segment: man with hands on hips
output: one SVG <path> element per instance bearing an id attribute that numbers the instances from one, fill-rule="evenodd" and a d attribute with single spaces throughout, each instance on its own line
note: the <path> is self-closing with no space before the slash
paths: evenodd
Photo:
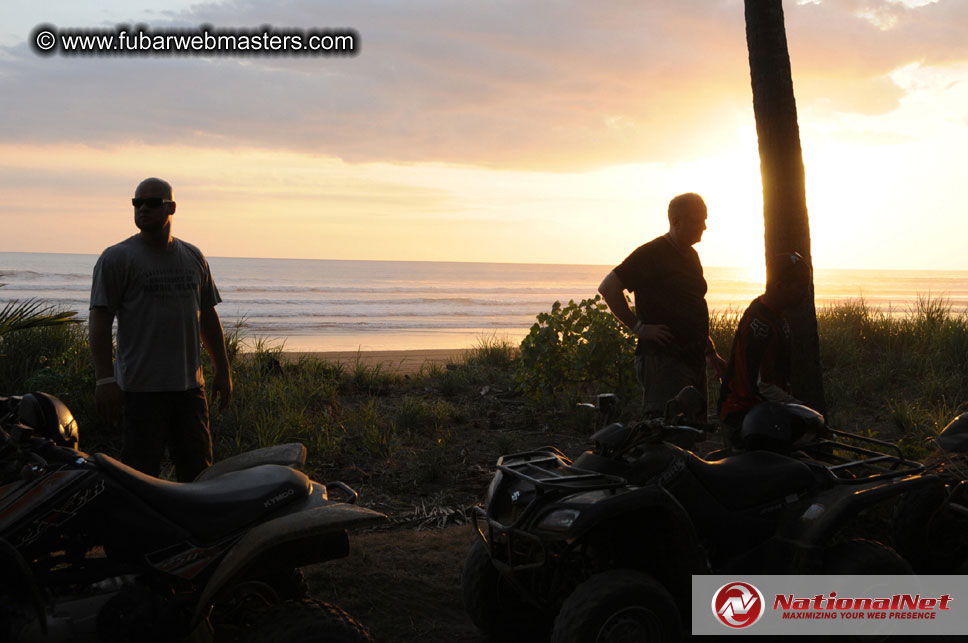
<path id="1" fill-rule="evenodd" d="M 725 363 L 709 336 L 709 316 L 705 296 L 707 287 L 698 255 L 692 246 L 699 242 L 706 228 L 707 208 L 702 198 L 696 193 L 686 193 L 671 199 L 668 209 L 669 232 L 639 247 L 607 275 L 598 289 L 614 316 L 631 328 L 638 338 L 635 360 L 636 374 L 643 391 L 643 413 L 648 416 L 662 415 L 666 403 L 684 387 L 692 384 L 706 397 L 706 363 L 712 366 L 719 377 L 724 373 Z M 631 311 L 624 293 L 627 289 L 635 295 L 635 312 Z"/>

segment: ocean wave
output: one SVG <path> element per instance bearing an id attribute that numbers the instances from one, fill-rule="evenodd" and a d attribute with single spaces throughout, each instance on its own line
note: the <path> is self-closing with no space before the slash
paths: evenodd
<path id="1" fill-rule="evenodd" d="M 445 264 L 397 262 L 333 262 L 232 259 L 215 259 L 211 263 L 223 301 L 217 310 L 227 328 L 245 318 L 243 333 L 274 337 L 301 336 L 350 337 L 358 333 L 377 343 L 409 333 L 425 336 L 491 333 L 510 329 L 519 335 L 527 333 L 538 313 L 549 311 L 553 303 L 592 298 L 609 267 L 512 266 L 493 264 Z M 968 304 L 968 272 L 934 272 L 832 271 L 820 269 L 815 274 L 817 308 L 832 303 L 863 298 L 868 307 L 901 315 L 913 307 L 919 294 L 948 298 L 956 312 Z M 6 300 L 42 299 L 62 309 L 77 310 L 79 319 L 87 315 L 92 267 L 97 257 L 78 255 L 0 254 L 3 265 L 13 268 L 0 270 L 0 306 Z M 710 310 L 740 312 L 762 290 L 762 284 L 744 277 L 750 271 L 709 268 L 706 272 Z"/>
<path id="2" fill-rule="evenodd" d="M 460 295 L 474 294 L 531 293 L 558 293 L 572 290 L 558 285 L 554 287 L 512 286 L 471 286 L 457 285 L 444 287 L 412 286 L 336 286 L 332 285 L 322 286 L 309 286 L 297 284 L 268 286 L 239 285 L 222 281 L 218 283 L 219 291 L 227 292 L 250 293 L 254 292 L 275 293 L 295 292 L 330 293 L 352 293 L 360 295 L 387 294 L 413 294 L 426 293 L 436 296 L 449 294 Z M 594 286 L 591 286 L 588 296 L 593 296 Z"/>
<path id="3" fill-rule="evenodd" d="M 0 275 L 0 283 L 5 283 L 0 293 L 7 292 L 21 292 L 29 294 L 34 293 L 48 293 L 57 292 L 80 293 L 90 293 L 90 283 L 82 284 L 27 284 L 11 282 L 2 282 L 3 277 Z"/>
<path id="4" fill-rule="evenodd" d="M 381 311 L 378 315 L 373 312 L 359 311 L 333 312 L 326 312 L 315 314 L 310 311 L 295 310 L 291 311 L 276 311 L 264 314 L 260 313 L 254 314 L 247 313 L 244 309 L 226 308 L 224 304 L 219 306 L 222 316 L 231 316 L 235 318 L 244 318 L 248 320 L 289 320 L 303 318 L 316 320 L 341 319 L 370 319 L 375 317 L 392 319 L 441 318 L 464 318 L 483 319 L 487 318 L 502 319 L 517 319 L 523 317 L 535 317 L 540 310 L 536 311 L 529 309 L 500 313 L 496 313 L 484 310 L 478 311 L 442 311 L 424 310 L 402 311 Z"/>
<path id="5" fill-rule="evenodd" d="M 364 307 L 368 309 L 376 307 L 421 306 L 476 307 L 485 306 L 490 308 L 539 307 L 551 306 L 552 299 L 533 300 L 506 300 L 455 298 L 415 298 L 393 299 L 287 299 L 265 298 L 244 298 L 230 297 L 223 294 L 223 302 L 235 306 L 268 306 L 279 307 L 284 306 L 321 308 L 330 307 Z"/>
<path id="6" fill-rule="evenodd" d="M 315 331 L 324 332 L 337 331 L 368 332 L 412 330 L 458 330 L 472 332 L 479 330 L 493 330 L 509 328 L 528 330 L 531 324 L 516 324 L 507 320 L 496 320 L 486 323 L 476 322 L 472 326 L 454 321 L 442 320 L 431 322 L 405 322 L 385 320 L 346 323 L 320 321 L 300 323 L 269 323 L 251 322 L 247 320 L 242 330 L 243 334 L 248 334 L 266 332 L 283 336 L 291 332 L 300 332 Z"/>
<path id="7" fill-rule="evenodd" d="M 92 275 L 91 273 L 54 273 L 30 270 L 0 270 L 0 279 L 20 281 L 27 281 L 42 280 L 47 281 L 60 279 L 70 281 L 85 281 L 90 282 Z"/>

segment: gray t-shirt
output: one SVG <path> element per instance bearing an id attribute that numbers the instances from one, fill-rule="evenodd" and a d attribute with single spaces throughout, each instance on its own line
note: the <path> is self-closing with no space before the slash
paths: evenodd
<path id="1" fill-rule="evenodd" d="M 118 323 L 115 374 L 121 390 L 136 392 L 179 391 L 200 387 L 203 383 L 200 355 L 200 311 L 214 306 L 221 301 L 207 262 L 199 248 L 175 238 L 167 250 L 159 250 L 148 245 L 136 235 L 105 250 L 94 267 L 90 308 L 105 307 L 116 315 Z"/>

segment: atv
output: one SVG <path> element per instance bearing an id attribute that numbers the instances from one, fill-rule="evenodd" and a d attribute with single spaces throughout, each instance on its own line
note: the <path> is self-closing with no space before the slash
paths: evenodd
<path id="1" fill-rule="evenodd" d="M 174 483 L 147 476 L 102 453 L 89 455 L 77 449 L 78 427 L 68 408 L 58 399 L 42 392 L 0 399 L 0 641 L 88 641 L 119 642 L 216 641 L 269 642 L 370 641 L 368 632 L 340 608 L 310 598 L 300 567 L 348 555 L 347 529 L 385 522 L 385 515 L 355 505 L 356 492 L 340 482 L 320 484 L 294 468 L 306 458 L 302 444 L 282 445 L 244 454 L 215 464 L 190 483 Z"/>
<path id="2" fill-rule="evenodd" d="M 963 413 L 950 422 L 934 440 L 938 450 L 927 460 L 926 471 L 934 476 L 933 483 L 905 494 L 895 508 L 892 524 L 895 546 L 919 573 L 938 574 L 965 573 L 965 565 L 968 560 L 968 413 Z"/>
<path id="3" fill-rule="evenodd" d="M 850 538 L 849 527 L 863 510 L 935 484 L 936 477 L 923 475 L 923 465 L 908 459 L 891 444 L 861 436 L 828 430 L 820 413 L 799 405 L 773 405 L 747 415 L 739 452 L 700 457 L 689 448 L 706 436 L 706 430 L 681 416 L 652 419 L 628 425 L 612 423 L 592 436 L 594 447 L 572 460 L 552 446 L 500 457 L 483 506 L 471 511 L 479 536 L 466 559 L 462 579 L 465 606 L 475 626 L 494 639 L 511 640 L 551 640 L 555 643 L 627 641 L 676 641 L 690 629 L 692 574 L 912 573 L 908 563 L 884 543 Z"/>

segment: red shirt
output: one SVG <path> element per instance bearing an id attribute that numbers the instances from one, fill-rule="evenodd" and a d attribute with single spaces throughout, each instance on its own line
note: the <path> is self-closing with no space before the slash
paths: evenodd
<path id="1" fill-rule="evenodd" d="M 743 314 L 734 337 L 732 349 L 720 395 L 720 418 L 725 419 L 730 413 L 745 412 L 764 400 L 759 391 L 759 381 L 773 384 L 786 391 L 790 391 L 790 369 L 791 337 L 789 325 L 781 312 L 773 310 L 766 304 L 761 296 L 752 302 Z"/>

